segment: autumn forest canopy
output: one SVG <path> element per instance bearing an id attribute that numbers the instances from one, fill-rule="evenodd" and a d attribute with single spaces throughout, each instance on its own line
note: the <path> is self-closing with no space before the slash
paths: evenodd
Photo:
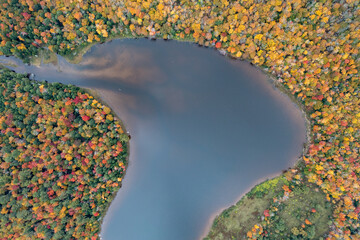
<path id="1" fill-rule="evenodd" d="M 334 206 L 327 239 L 359 239 L 360 187 L 359 143 L 360 133 L 359 63 L 360 35 L 360 3 L 356 0 L 329 1 L 275 0 L 268 1 L 186 0 L 108 1 L 67 1 L 0 0 L 0 54 L 17 56 L 27 62 L 33 61 L 43 48 L 71 59 L 83 49 L 91 44 L 121 37 L 148 37 L 191 41 L 200 45 L 212 47 L 225 51 L 227 55 L 253 63 L 275 78 L 275 82 L 302 104 L 310 120 L 311 136 L 309 147 L 302 157 L 301 164 L 289 172 L 283 185 L 279 187 L 282 196 L 298 196 L 301 187 L 320 189 L 324 194 L 324 199 Z M 79 88 L 64 85 L 32 82 L 25 77 L 5 70 L 1 70 L 1 152 L 1 195 L 0 236 L 9 239 L 27 234 L 39 238 L 57 236 L 60 240 L 67 231 L 66 237 L 96 237 L 99 230 L 99 219 L 102 215 L 112 193 L 118 189 L 126 161 L 126 138 L 110 110 Z M 248 239 L 270 239 L 274 237 L 266 229 L 278 223 L 280 214 L 276 205 L 260 213 L 259 220 L 246 235 Z M 291 234 L 298 233 L 316 223 L 304 217 L 303 228 Z M 315 212 L 309 212 L 309 216 L 316 216 Z M 320 211 L 312 207 L 308 211 Z M 310 238 L 303 233 L 303 238 Z"/>
<path id="2" fill-rule="evenodd" d="M 111 113 L 109 108 L 104 106 L 82 90 L 77 87 L 55 83 L 37 82 L 29 80 L 25 75 L 15 73 L 9 70 L 0 69 L 0 107 L 2 114 L 0 118 L 0 184 L 0 207 L 1 211 L 0 220 L 0 236 L 4 239 L 30 239 L 38 238 L 55 239 L 88 238 L 97 236 L 100 226 L 100 218 L 106 207 L 112 199 L 113 195 L 120 187 L 127 162 L 127 135 L 123 133 L 121 126 Z"/>

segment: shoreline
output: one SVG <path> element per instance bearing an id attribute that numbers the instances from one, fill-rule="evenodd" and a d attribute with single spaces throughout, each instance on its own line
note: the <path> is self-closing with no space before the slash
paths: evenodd
<path id="1" fill-rule="evenodd" d="M 283 94 L 290 98 L 291 102 L 296 105 L 301 112 L 302 116 L 305 120 L 306 134 L 306 140 L 302 155 L 308 150 L 311 141 L 313 137 L 311 130 L 311 122 L 309 114 L 306 110 L 304 105 L 287 89 L 276 79 L 276 76 L 274 76 L 265 69 L 268 67 L 262 67 L 254 64 L 248 59 L 237 58 L 230 56 L 227 54 L 223 54 L 213 46 L 206 46 L 193 42 L 189 39 L 183 39 L 179 38 L 167 39 L 150 37 L 142 36 L 136 36 L 130 35 L 126 36 L 122 34 L 118 34 L 120 35 L 111 36 L 103 42 L 93 42 L 86 46 L 82 47 L 82 49 L 74 55 L 74 58 L 69 58 L 69 55 L 63 56 L 67 62 L 74 64 L 78 64 L 81 62 L 82 58 L 91 48 L 93 46 L 97 44 L 103 44 L 109 42 L 113 40 L 130 39 L 141 39 L 145 38 L 151 41 L 161 40 L 168 41 L 176 41 L 188 43 L 195 46 L 200 47 L 208 48 L 217 51 L 221 55 L 228 58 L 233 61 L 243 61 L 249 64 L 253 67 L 258 70 L 267 77 L 267 80 L 272 86 Z"/>
<path id="2" fill-rule="evenodd" d="M 253 64 L 248 60 L 239 58 L 230 57 L 219 52 L 219 54 L 223 56 L 228 58 L 233 61 L 243 61 L 247 63 L 259 71 L 266 76 L 266 81 L 270 83 L 272 87 L 290 99 L 291 103 L 295 105 L 298 110 L 300 110 L 302 118 L 305 120 L 305 124 L 306 132 L 305 141 L 301 151 L 300 155 L 292 164 L 291 169 L 303 163 L 303 157 L 309 149 L 310 143 L 313 138 L 313 134 L 311 130 L 311 122 L 309 114 L 306 110 L 304 105 L 287 89 L 277 80 L 275 76 L 265 70 L 265 67 L 261 67 Z M 234 205 L 240 201 L 254 188 L 258 185 L 274 178 L 280 176 L 283 170 L 268 176 L 266 176 L 253 183 L 252 186 L 245 190 L 237 199 L 234 203 L 226 207 L 220 209 L 212 214 L 208 221 L 207 225 L 200 237 L 200 240 L 205 238 L 210 231 L 216 217 L 220 215 L 224 211 Z M 208 48 L 212 50 L 220 51 L 211 46 L 207 47 L 190 41 L 182 39 L 167 39 L 166 41 L 172 40 L 189 43 L 198 47 L 203 47 Z M 104 42 L 109 42 L 113 40 L 120 39 L 135 39 L 138 37 L 124 37 L 120 38 L 113 38 Z M 81 61 L 82 57 L 86 52 L 81 52 L 82 56 L 75 58 Z M 153 39 L 149 38 L 149 40 L 164 40 L 162 39 Z M 101 97 L 97 95 L 97 99 L 101 99 Z M 87 49 L 90 49 L 94 44 L 93 44 Z M 64 58 L 68 61 L 67 57 Z"/>
<path id="3" fill-rule="evenodd" d="M 305 109 L 304 105 L 293 95 L 290 92 L 290 91 L 280 84 L 276 79 L 276 78 L 269 73 L 263 68 L 253 64 L 246 60 L 236 59 L 230 58 L 237 61 L 245 61 L 265 75 L 267 80 L 271 85 L 273 87 L 282 94 L 287 96 L 291 101 L 291 103 L 295 105 L 300 112 L 304 120 L 305 118 L 306 137 L 305 142 L 299 157 L 295 161 L 291 169 L 299 165 L 304 162 L 302 157 L 309 149 L 310 143 L 313 137 L 313 134 L 311 130 L 311 123 L 309 113 Z M 245 192 L 239 196 L 237 200 L 231 205 L 220 209 L 216 212 L 212 214 L 207 224 L 206 228 L 202 234 L 200 240 L 204 239 L 209 233 L 216 218 L 222 214 L 225 210 L 235 205 L 240 201 L 253 189 L 258 185 L 277 177 L 280 176 L 283 170 L 273 174 L 262 178 L 252 184 L 252 186 L 245 190 Z"/>
<path id="4" fill-rule="evenodd" d="M 240 201 L 253 189 L 257 186 L 267 181 L 275 178 L 281 176 L 282 172 L 281 171 L 276 173 L 275 173 L 265 177 L 261 178 L 256 181 L 240 195 L 237 199 L 232 205 L 222 208 L 218 211 L 212 214 L 210 218 L 207 223 L 206 229 L 203 231 L 199 240 L 203 240 L 209 233 L 213 225 L 215 219 L 219 216 L 227 209 L 235 205 Z"/>
<path id="5" fill-rule="evenodd" d="M 81 89 L 82 89 L 90 95 L 94 97 L 94 99 L 95 99 L 105 106 L 110 108 L 111 109 L 111 113 L 113 114 L 115 118 L 114 119 L 118 121 L 120 125 L 124 132 L 125 133 L 129 135 L 124 123 L 118 115 L 102 98 L 99 93 L 97 89 L 94 89 L 86 87 L 81 87 Z M 103 217 L 99 220 L 100 225 L 100 229 L 99 236 L 100 240 L 104 239 L 101 236 L 102 228 L 104 221 L 106 215 L 111 205 L 122 187 L 122 184 L 123 180 L 119 185 L 119 189 L 111 194 L 111 196 L 107 199 L 110 199 L 109 204 L 104 208 Z M 130 138 L 126 145 L 127 147 L 127 153 L 125 169 L 123 176 L 123 179 L 125 179 L 129 163 L 130 153 Z"/>
<path id="6" fill-rule="evenodd" d="M 205 46 L 191 41 L 191 39 L 184 39 L 176 38 L 170 39 L 154 38 L 143 36 L 139 37 L 130 35 L 126 36 L 120 34 L 120 35 L 111 36 L 102 42 L 93 42 L 83 46 L 79 46 L 79 50 L 74 50 L 74 54 L 62 56 L 67 61 L 72 64 L 79 64 L 82 60 L 83 56 L 95 45 L 104 43 L 119 39 L 135 39 L 146 38 L 153 41 L 156 40 L 161 40 L 168 41 L 173 40 L 181 42 L 185 42 L 198 47 L 203 47 L 218 51 L 220 55 L 228 58 L 233 61 L 244 61 L 259 71 L 266 76 L 266 80 L 270 83 L 273 88 L 290 98 L 291 102 L 301 111 L 301 116 L 305 119 L 306 137 L 306 141 L 299 156 L 295 162 L 291 162 L 292 166 L 289 168 L 293 168 L 303 163 L 302 156 L 308 151 L 313 135 L 311 131 L 311 123 L 309 114 L 306 110 L 304 105 L 287 89 L 270 73 L 266 71 L 266 67 L 260 67 L 252 63 L 247 59 L 236 58 L 232 57 L 227 54 L 223 54 L 213 46 Z M 247 189 L 241 194 L 233 204 L 220 209 L 212 214 L 208 221 L 206 228 L 202 233 L 200 239 L 202 239 L 207 236 L 210 231 L 216 217 L 220 215 L 225 210 L 236 204 L 252 190 L 256 186 L 281 175 L 282 170 L 278 172 L 257 180 Z M 96 89 L 85 87 L 79 87 L 82 89 L 93 97 L 102 104 L 110 108 L 114 116 L 119 122 L 121 127 L 125 133 L 128 133 L 124 123 L 108 104 L 104 101 Z M 99 238 L 103 239 L 101 236 L 102 226 L 107 212 L 122 186 L 122 181 L 119 188 L 107 199 L 111 200 L 107 206 L 106 205 L 103 211 L 103 217 L 99 220 L 100 226 Z M 124 173 L 123 179 L 125 179 L 127 168 L 129 164 L 130 146 L 128 141 L 127 148 L 126 169 Z M 40 56 L 32 59 L 31 64 L 36 66 L 36 62 L 40 61 L 41 65 L 44 59 Z"/>

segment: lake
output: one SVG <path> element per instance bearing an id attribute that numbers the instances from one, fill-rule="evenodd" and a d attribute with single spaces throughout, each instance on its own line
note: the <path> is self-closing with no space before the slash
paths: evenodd
<path id="1" fill-rule="evenodd" d="M 152 41 L 146 39 L 134 40 L 114 40 L 114 41 L 92 47 L 85 55 L 82 62 L 77 65 L 70 64 L 60 57 L 58 65 L 24 66 L 14 58 L 0 57 L 0 60 L 12 60 L 18 64 L 17 72 L 33 72 L 37 80 L 43 79 L 97 89 L 103 99 L 123 121 L 131 136 L 129 165 L 123 185 L 108 211 L 103 223 L 101 235 L 104 240 L 188 240 L 199 239 L 205 234 L 216 214 L 233 204 L 255 184 L 272 176 L 293 165 L 300 155 L 306 138 L 305 121 L 300 111 L 290 99 L 272 86 L 265 75 L 248 63 L 229 59 L 222 56 L 215 50 L 198 47 L 194 44 L 160 40 Z"/>

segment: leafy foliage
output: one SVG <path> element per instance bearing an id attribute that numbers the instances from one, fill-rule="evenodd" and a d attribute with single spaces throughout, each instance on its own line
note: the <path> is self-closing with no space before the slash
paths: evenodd
<path id="1" fill-rule="evenodd" d="M 324 239 L 330 230 L 331 221 L 330 221 L 333 210 L 333 206 L 330 202 L 326 200 L 325 195 L 316 185 L 308 182 L 301 177 L 300 169 L 292 169 L 282 176 L 282 181 L 271 191 L 277 193 L 272 199 L 270 206 L 261 213 L 261 221 L 254 225 L 252 229 L 247 232 L 247 237 L 251 239 Z M 271 192 L 267 191 L 263 194 L 266 196 L 271 196 Z"/>
<path id="2" fill-rule="evenodd" d="M 287 173 L 280 176 L 262 183 L 256 186 L 237 203 L 224 211 L 216 218 L 209 234 L 204 240 L 217 239 L 217 240 L 234 239 L 321 239 L 330 229 L 329 224 L 332 212 L 332 204 L 325 199 L 325 194 L 318 189 L 315 184 L 308 183 L 308 182 L 289 179 L 289 174 Z"/>
<path id="3" fill-rule="evenodd" d="M 301 176 L 316 184 L 326 193 L 327 199 L 335 204 L 333 227 L 328 239 L 345 238 L 360 238 L 359 228 L 360 198 L 359 172 L 360 124 L 359 91 L 360 5 L 358 0 L 332 1 L 328 0 L 318 1 L 290 0 L 252 1 L 205 0 L 115 1 L 104 0 L 100 1 L 0 0 L 0 53 L 7 55 L 16 55 L 29 62 L 29 57 L 38 53 L 41 47 L 46 47 L 51 51 L 69 56 L 90 43 L 102 41 L 118 36 L 150 37 L 193 41 L 201 45 L 215 47 L 233 57 L 248 60 L 276 78 L 278 83 L 285 88 L 304 105 L 310 117 L 312 137 L 308 151 L 304 154 L 303 159 L 306 165 L 302 170 Z"/>
<path id="4" fill-rule="evenodd" d="M 0 122 L 0 212 L 0 238 L 5 239 L 64 239 L 97 238 L 100 227 L 100 220 L 115 193 L 120 187 L 127 163 L 127 137 L 123 132 L 119 122 L 114 118 L 109 108 L 97 102 L 94 98 L 77 87 L 55 83 L 37 82 L 29 80 L 25 75 L 15 73 L 6 69 L 0 69 L 0 109 L 1 113 Z"/>

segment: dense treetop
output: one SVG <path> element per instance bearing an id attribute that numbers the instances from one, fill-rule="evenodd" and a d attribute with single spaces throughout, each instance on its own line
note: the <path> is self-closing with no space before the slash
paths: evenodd
<path id="1" fill-rule="evenodd" d="M 15 73 L 5 69 L 0 69 L 0 109 L 2 113 L 0 119 L 0 239 L 61 239 L 96 238 L 100 228 L 100 218 L 104 215 L 105 207 L 109 205 L 113 195 L 120 187 L 126 164 L 127 148 L 127 136 L 108 108 L 77 87 L 55 83 L 37 82 L 29 80 L 25 75 Z"/>
<path id="2" fill-rule="evenodd" d="M 358 0 L 349 0 L 333 1 L 328 0 L 316 1 L 293 0 L 287 1 L 275 0 L 267 1 L 187 0 L 107 1 L 65 1 L 1 0 L 0 17 L 0 50 L 2 54 L 18 56 L 26 60 L 38 52 L 41 47 L 45 47 L 54 52 L 67 55 L 89 43 L 103 41 L 108 38 L 118 36 L 153 37 L 193 41 L 201 45 L 216 47 L 234 57 L 247 60 L 261 67 L 272 76 L 304 105 L 310 117 L 312 136 L 309 149 L 303 156 L 305 167 L 298 175 L 318 185 L 326 194 L 328 200 L 335 203 L 334 219 L 329 238 L 360 238 L 359 233 L 360 194 L 359 173 L 360 104 L 359 91 L 360 5 Z"/>

